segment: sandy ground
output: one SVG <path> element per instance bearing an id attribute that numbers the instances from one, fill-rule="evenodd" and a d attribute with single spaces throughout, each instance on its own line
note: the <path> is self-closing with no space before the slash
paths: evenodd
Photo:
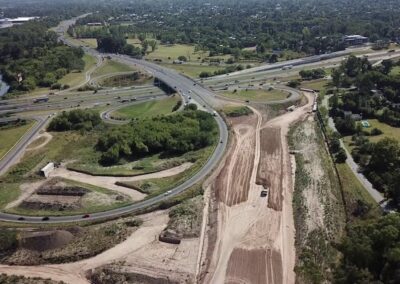
<path id="1" fill-rule="evenodd" d="M 54 265 L 26 266 L 14 266 L 0 265 L 0 273 L 19 275 L 23 275 L 27 277 L 35 277 L 50 278 L 56 281 L 62 281 L 73 284 L 89 283 L 85 276 L 88 271 L 101 266 L 117 262 L 122 264 L 123 270 L 127 272 L 144 273 L 148 275 L 182 279 L 186 279 L 193 278 L 195 269 L 199 239 L 186 239 L 179 245 L 166 244 L 158 241 L 158 236 L 166 226 L 168 221 L 168 211 L 158 211 L 140 216 L 144 222 L 127 240 L 108 250 L 92 258 L 73 263 Z"/>
<path id="2" fill-rule="evenodd" d="M 27 151 L 31 151 L 39 149 L 43 147 L 49 143 L 53 137 L 50 133 L 46 132 L 45 132 L 37 136 L 37 138 L 32 142 L 34 142 L 39 139 L 43 137 L 46 139 L 41 143 L 41 144 L 34 147 L 30 147 L 30 146 L 27 147 Z"/>
<path id="3" fill-rule="evenodd" d="M 192 166 L 192 163 L 185 163 L 181 165 L 170 169 L 169 169 L 155 173 L 131 177 L 120 177 L 98 176 L 94 176 L 73 171 L 71 171 L 63 167 L 58 168 L 51 172 L 50 177 L 60 177 L 77 181 L 97 186 L 102 187 L 122 193 L 130 197 L 134 201 L 143 199 L 146 195 L 135 190 L 114 184 L 119 181 L 124 182 L 136 181 L 148 179 L 169 177 L 183 172 Z"/>
<path id="4" fill-rule="evenodd" d="M 20 187 L 21 193 L 17 199 L 13 201 L 6 205 L 5 209 L 8 209 L 19 206 L 24 200 L 28 198 L 41 186 L 46 182 L 46 180 L 42 180 L 37 182 L 31 183 L 26 183 L 21 185 Z"/>
<path id="5" fill-rule="evenodd" d="M 295 233 L 292 208 L 292 195 L 293 189 L 291 164 L 286 137 L 290 125 L 297 120 L 303 118 L 310 111 L 312 100 L 311 95 L 307 94 L 309 101 L 306 105 L 263 124 L 261 114 L 254 109 L 255 114 L 252 119 L 232 120 L 234 136 L 231 149 L 228 153 L 223 167 L 213 186 L 217 196 L 217 221 L 209 231 L 217 234 L 215 244 L 206 244 L 212 248 L 212 255 L 207 255 L 210 259 L 203 259 L 204 270 L 200 281 L 205 283 L 295 283 L 295 250 L 294 241 Z M 267 187 L 269 191 L 268 197 L 260 197 L 260 191 Z"/>

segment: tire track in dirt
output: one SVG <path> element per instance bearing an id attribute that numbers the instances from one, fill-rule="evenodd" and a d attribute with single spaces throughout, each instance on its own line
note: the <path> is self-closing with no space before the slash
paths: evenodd
<path id="1" fill-rule="evenodd" d="M 214 248 L 214 252 L 203 273 L 202 283 L 295 283 L 294 267 L 295 261 L 294 232 L 294 226 L 292 206 L 292 197 L 293 185 L 290 159 L 286 135 L 291 124 L 308 115 L 313 100 L 307 93 L 308 103 L 304 106 L 269 121 L 263 125 L 261 114 L 254 109 L 256 120 L 232 121 L 232 125 L 235 142 L 214 185 L 215 192 L 224 193 L 224 199 L 218 199 L 217 210 L 218 220 L 216 229 L 210 229 L 210 235 L 217 234 L 215 244 L 207 244 Z M 247 179 L 248 186 L 241 188 L 246 191 L 248 187 L 248 198 L 239 203 L 225 202 L 237 198 L 237 189 L 233 187 L 237 184 L 237 174 L 241 174 L 243 179 Z M 250 132 L 254 140 L 252 151 L 243 151 L 241 142 Z M 260 192 L 264 187 L 268 187 L 270 192 L 268 201 L 260 196 Z M 252 163 L 237 165 L 247 156 L 253 159 Z M 251 132 L 243 131 L 244 127 L 251 128 Z M 245 173 L 251 171 L 250 180 Z"/>

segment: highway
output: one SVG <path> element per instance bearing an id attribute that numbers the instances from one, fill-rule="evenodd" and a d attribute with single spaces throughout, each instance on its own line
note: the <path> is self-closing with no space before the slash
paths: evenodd
<path id="1" fill-rule="evenodd" d="M 82 218 L 82 215 L 52 217 L 47 221 L 43 221 L 41 217 L 36 217 L 24 216 L 24 220 L 17 220 L 22 216 L 4 213 L 0 213 L 0 220 L 25 223 L 60 223 L 86 221 L 115 217 L 135 212 L 156 204 L 164 200 L 174 197 L 204 179 L 216 166 L 223 156 L 228 140 L 228 129 L 223 119 L 219 114 L 215 114 L 215 119 L 218 125 L 220 137 L 215 149 L 213 153 L 200 171 L 180 185 L 171 190 L 168 194 L 164 194 L 151 198 L 143 200 L 128 206 L 108 211 L 91 214 L 89 218 Z M 193 100 L 201 104 L 211 112 L 213 112 L 212 105 L 215 95 L 209 90 L 199 85 L 192 80 L 172 70 L 145 61 L 133 59 L 125 56 L 110 54 L 105 54 L 105 56 L 109 56 L 118 61 L 139 67 L 151 73 L 155 76 L 181 93 L 191 94 Z M 23 143 L 19 143 L 15 150 L 14 156 L 10 159 L 15 159 L 18 155 L 22 153 L 21 147 L 27 146 Z M 97 51 L 87 49 L 86 47 L 85 51 L 98 56 Z M 26 135 L 25 144 L 28 144 L 31 139 L 30 135 Z M 46 123 L 44 122 L 38 124 L 38 130 Z M 7 165 L 11 163 L 7 160 L 3 163 Z M 72 46 L 65 38 L 62 40 Z M 38 132 L 32 131 L 33 136 Z M 73 20 L 67 23 L 73 23 Z"/>
<path id="2" fill-rule="evenodd" d="M 0 161 L 0 175 L 4 174 L 11 166 L 15 164 L 24 152 L 26 148 L 30 143 L 30 142 L 34 140 L 40 130 L 44 128 L 49 120 L 49 117 L 35 117 L 36 122 L 34 126 L 30 128 L 18 142 Z"/>
<path id="3" fill-rule="evenodd" d="M 342 60 L 350 51 L 345 51 L 327 55 L 316 56 L 273 64 L 264 65 L 225 75 L 214 77 L 199 83 L 175 71 L 148 61 L 136 59 L 124 55 L 114 54 L 103 54 L 84 45 L 85 52 L 97 58 L 108 56 L 113 60 L 145 70 L 174 89 L 181 95 L 191 96 L 193 100 L 205 110 L 214 114 L 213 106 L 217 103 L 216 94 L 209 89 L 206 85 L 218 84 L 222 82 L 232 81 L 238 78 L 248 80 L 265 79 L 265 75 L 274 76 L 278 73 L 288 73 L 288 71 L 281 72 L 283 67 L 291 64 L 293 69 L 311 67 L 323 65 L 333 65 Z M 24 220 L 18 220 L 19 215 L 0 213 L 0 220 L 5 221 L 32 223 L 59 223 L 95 220 L 119 216 L 141 210 L 178 195 L 203 179 L 214 169 L 223 156 L 228 139 L 228 128 L 220 115 L 215 112 L 215 118 L 219 129 L 220 137 L 215 150 L 202 169 L 189 179 L 175 188 L 167 195 L 163 194 L 152 198 L 140 201 L 128 206 L 104 212 L 94 213 L 88 218 L 83 219 L 81 215 L 52 217 L 47 221 L 43 221 L 41 217 L 34 217 L 24 216 Z M 25 148 L 38 132 L 47 122 L 49 118 L 36 118 L 38 122 L 0 163 L 0 173 L 4 171 L 18 159 Z M 73 24 L 75 20 L 68 20 L 61 23 L 55 30 L 59 33 L 61 41 L 70 46 L 75 46 L 74 42 L 63 36 L 69 25 Z M 44 106 L 36 106 L 31 104 L 21 107 L 18 102 L 15 109 L 25 111 L 33 109 L 42 110 Z M 48 108 L 53 109 L 55 105 L 62 109 L 73 106 L 61 102 L 53 102 Z M 112 105 L 108 111 L 102 113 L 103 119 L 110 119 L 109 112 L 119 107 Z M 90 103 L 99 102 L 99 96 L 89 95 L 90 99 L 83 99 Z M 389 54 L 377 53 L 376 59 L 379 60 L 395 54 Z M 298 97 L 298 92 L 289 89 L 292 99 Z M 90 69 L 85 82 L 90 82 Z M 143 87 L 143 96 L 148 91 Z M 105 103 L 110 100 L 108 98 L 101 102 Z M 129 89 L 127 96 L 132 96 Z M 160 94 L 153 94 L 158 98 Z M 144 100 L 149 99 L 144 96 Z M 6 106 L 3 111 L 7 110 Z"/>

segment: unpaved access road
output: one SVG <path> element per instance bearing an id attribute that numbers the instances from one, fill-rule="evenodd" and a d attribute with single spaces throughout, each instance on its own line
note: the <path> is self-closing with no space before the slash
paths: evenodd
<path id="1" fill-rule="evenodd" d="M 143 199 L 147 195 L 132 189 L 121 186 L 116 185 L 116 182 L 130 182 L 144 180 L 148 179 L 163 178 L 173 176 L 183 172 L 191 167 L 193 163 L 183 163 L 182 165 L 169 169 L 154 173 L 141 175 L 130 177 L 123 177 L 101 176 L 94 176 L 90 175 L 69 170 L 63 167 L 58 168 L 51 172 L 50 177 L 59 177 L 64 178 L 105 188 L 124 194 L 130 197 L 134 201 Z"/>
<path id="2" fill-rule="evenodd" d="M 304 119 L 311 110 L 312 100 L 312 95 L 305 94 L 309 102 L 304 106 L 266 122 L 258 111 L 253 108 L 254 116 L 231 119 L 234 137 L 223 166 L 212 187 L 215 191 L 217 204 L 217 221 L 210 224 L 209 233 L 217 235 L 215 243 L 210 242 L 205 245 L 203 261 L 204 270 L 200 276 L 200 282 L 205 283 L 249 283 L 253 284 L 278 283 L 295 283 L 295 249 L 294 242 L 295 232 L 292 207 L 293 179 L 287 140 L 286 136 L 290 125 L 300 119 Z M 269 190 L 268 197 L 261 197 L 260 194 L 263 189 Z"/>

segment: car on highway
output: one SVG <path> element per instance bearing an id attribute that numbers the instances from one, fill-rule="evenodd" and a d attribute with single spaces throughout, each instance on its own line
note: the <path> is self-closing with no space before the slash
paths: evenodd
<path id="1" fill-rule="evenodd" d="M 21 216 L 22 217 L 20 217 L 16 220 L 21 221 L 25 220 L 25 218 Z"/>
<path id="2" fill-rule="evenodd" d="M 83 218 L 89 218 L 91 216 L 88 214 L 86 214 L 81 217 Z"/>
<path id="3" fill-rule="evenodd" d="M 168 195 L 173 192 L 172 191 L 172 190 L 169 190 L 165 192 L 164 195 Z"/>
<path id="4" fill-rule="evenodd" d="M 47 216 L 46 216 L 42 218 L 42 221 L 48 221 L 50 218 Z"/>

